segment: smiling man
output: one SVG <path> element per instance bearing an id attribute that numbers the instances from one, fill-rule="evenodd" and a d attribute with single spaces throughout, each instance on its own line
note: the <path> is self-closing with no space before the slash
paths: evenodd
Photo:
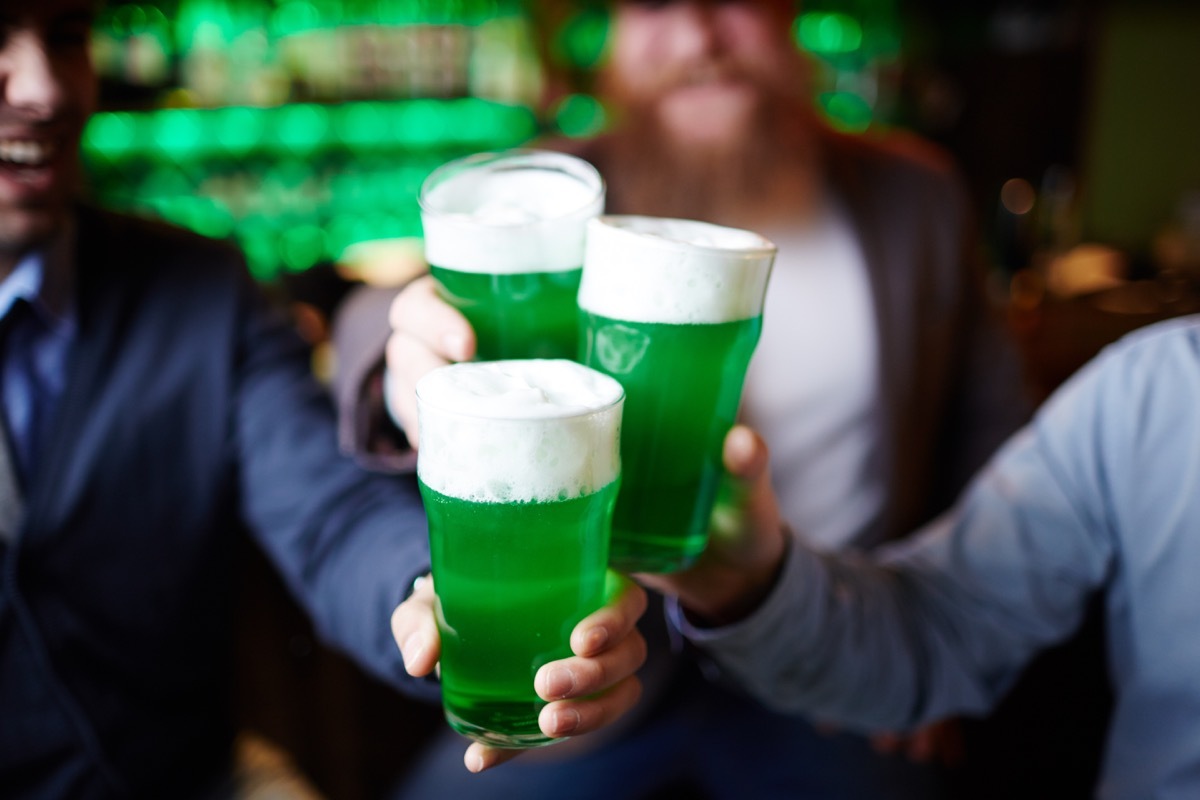
<path id="1" fill-rule="evenodd" d="M 61 0 L 34 3 L 3 3 L 0 73 L 4 80 L 4 97 L 0 109 L 0 269 L 6 275 L 29 248 L 44 243 L 62 228 L 75 197 L 79 176 L 78 144 L 86 121 L 95 108 L 97 90 L 88 51 L 92 3 Z M 32 4 L 40 8 L 36 14 L 30 13 Z"/>

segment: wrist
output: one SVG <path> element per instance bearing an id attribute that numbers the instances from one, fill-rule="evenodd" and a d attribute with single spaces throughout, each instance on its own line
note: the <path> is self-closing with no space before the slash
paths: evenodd
<path id="1" fill-rule="evenodd" d="M 700 591 L 679 595 L 681 608 L 690 622 L 698 627 L 715 628 L 734 624 L 748 617 L 761 606 L 775 588 L 786 558 L 786 545 L 776 556 L 753 568 L 728 568 L 706 574 Z"/>

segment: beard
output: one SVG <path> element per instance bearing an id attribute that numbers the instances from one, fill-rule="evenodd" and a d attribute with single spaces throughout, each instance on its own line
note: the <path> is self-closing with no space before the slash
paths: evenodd
<path id="1" fill-rule="evenodd" d="M 655 87 L 642 87 L 636 95 L 612 86 L 609 94 L 625 112 L 604 142 L 603 168 L 608 188 L 608 212 L 684 218 L 736 226 L 756 222 L 765 199 L 779 187 L 782 179 L 810 167 L 814 118 L 810 105 L 796 91 L 782 92 L 763 81 L 716 66 L 708 70 L 690 70 L 685 74 L 663 76 Z M 663 111 L 671 91 L 722 79 L 739 81 L 754 88 L 751 101 L 710 131 L 689 130 Z M 690 125 L 703 125 L 705 117 L 696 113 Z"/>

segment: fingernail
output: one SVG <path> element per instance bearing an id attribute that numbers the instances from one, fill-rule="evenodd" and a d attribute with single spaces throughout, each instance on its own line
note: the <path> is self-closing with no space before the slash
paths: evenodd
<path id="1" fill-rule="evenodd" d="M 609 641 L 609 633 L 607 629 L 603 627 L 596 627 L 589 631 L 585 639 L 585 643 L 587 648 L 586 652 L 580 655 L 589 655 L 597 652 L 603 648 Z"/>
<path id="2" fill-rule="evenodd" d="M 446 354 L 450 356 L 455 360 L 463 360 L 466 358 L 467 338 L 459 334 L 450 334 L 443 337 L 442 341 Z"/>
<path id="3" fill-rule="evenodd" d="M 544 732 L 552 736 L 566 736 L 571 734 L 580 726 L 581 718 L 577 710 L 570 706 L 563 708 L 556 709 L 550 713 L 550 730 Z"/>
<path id="4" fill-rule="evenodd" d="M 559 667 L 552 669 L 546 674 L 544 688 L 546 697 L 555 699 L 568 697 L 575 687 L 575 677 L 569 669 Z"/>
<path id="5" fill-rule="evenodd" d="M 423 652 L 425 645 L 422 635 L 419 633 L 413 633 L 404 641 L 400 648 L 406 669 L 409 669 L 414 662 Z"/>
<path id="6" fill-rule="evenodd" d="M 468 751 L 465 758 L 465 765 L 470 772 L 475 773 L 481 772 L 484 768 L 484 762 L 481 755 L 473 751 Z"/>
<path id="7" fill-rule="evenodd" d="M 734 428 L 731 434 L 730 443 L 733 451 L 736 458 L 740 460 L 747 458 L 752 454 L 754 447 L 754 440 L 752 435 L 749 430 L 739 426 Z"/>

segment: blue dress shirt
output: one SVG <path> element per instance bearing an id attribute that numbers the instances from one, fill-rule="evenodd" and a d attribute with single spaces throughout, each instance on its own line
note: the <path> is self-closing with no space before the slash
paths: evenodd
<path id="1" fill-rule="evenodd" d="M 64 390 L 67 355 L 76 330 L 74 310 L 69 298 L 67 275 L 61 268 L 65 266 L 61 244 L 26 255 L 0 284 L 0 321 L 15 313 L 21 313 L 5 336 L 0 356 L 0 371 L 4 417 L 20 470 L 26 481 L 36 465 L 38 447 L 51 423 L 54 409 Z M 23 314 L 16 310 L 19 304 L 27 304 Z"/>
<path id="2" fill-rule="evenodd" d="M 795 541 L 773 594 L 748 620 L 720 629 L 694 628 L 676 607 L 669 611 L 675 625 L 706 650 L 734 677 L 770 706 L 871 730 L 896 730 L 958 713 L 987 713 L 1037 652 L 1067 637 L 1078 626 L 1090 597 L 1101 592 L 1105 604 L 1109 667 L 1117 696 L 1098 793 L 1100 798 L 1200 798 L 1200 315 L 1155 325 L 1132 334 L 1083 369 L 1047 402 L 1034 421 L 1001 449 L 951 512 L 912 538 L 866 558 L 825 556 Z"/>

